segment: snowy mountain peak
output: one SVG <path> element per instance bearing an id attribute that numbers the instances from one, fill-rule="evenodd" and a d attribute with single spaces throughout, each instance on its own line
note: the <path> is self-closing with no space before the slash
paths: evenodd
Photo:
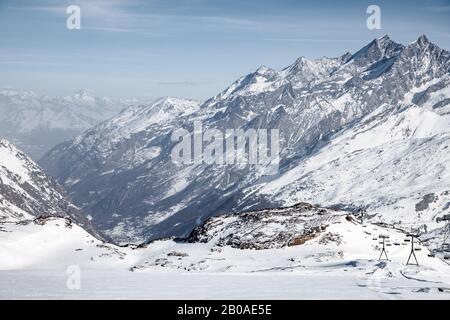
<path id="1" fill-rule="evenodd" d="M 364 63 L 370 63 L 385 58 L 390 58 L 400 53 L 404 46 L 393 41 L 387 36 L 383 36 L 383 37 L 375 39 L 367 45 L 361 49 L 353 55 L 353 60 L 360 61 Z"/>
<path id="2" fill-rule="evenodd" d="M 65 99 L 71 103 L 80 104 L 90 106 L 88 105 L 93 105 L 95 104 L 97 99 L 100 100 L 101 98 L 95 96 L 93 91 L 85 89 L 83 89 L 76 91 L 73 95 L 69 96 L 65 96 L 64 99 Z"/>
<path id="3" fill-rule="evenodd" d="M 134 120 L 145 121 L 149 125 L 155 123 L 155 121 L 170 121 L 174 116 L 182 114 L 188 114 L 197 111 L 199 107 L 199 103 L 194 100 L 165 96 L 158 99 L 149 104 L 140 104 L 136 106 L 131 106 L 123 111 L 122 114 L 127 114 L 125 121 L 136 121 Z M 136 118 L 137 113 L 145 118 L 140 119 Z"/>
<path id="4" fill-rule="evenodd" d="M 305 65 L 311 62 L 310 61 L 310 60 L 303 56 L 301 56 L 297 58 L 293 64 L 293 66 L 300 66 Z"/>
<path id="5" fill-rule="evenodd" d="M 377 38 L 377 40 L 380 44 L 381 43 L 388 41 L 391 41 L 390 37 L 386 34 L 381 37 Z"/>
<path id="6" fill-rule="evenodd" d="M 409 48 L 415 51 L 422 53 L 434 51 L 440 51 L 438 52 L 444 51 L 446 50 L 444 50 L 432 42 L 423 34 L 416 40 L 408 45 L 407 48 Z"/>
<path id="7" fill-rule="evenodd" d="M 93 96 L 95 95 L 93 91 L 89 89 L 81 89 L 77 91 L 76 91 L 74 95 L 76 96 L 83 97 Z"/>
<path id="8" fill-rule="evenodd" d="M 0 91 L 0 95 L 5 97 L 17 99 L 30 100 L 34 99 L 39 98 L 38 94 L 37 94 L 33 91 L 29 90 L 25 91 L 19 91 L 12 88 L 4 88 Z"/>
<path id="9" fill-rule="evenodd" d="M 373 40 L 372 43 L 376 44 L 380 49 L 380 50 L 384 50 L 391 46 L 398 46 L 399 44 L 390 39 L 391 38 L 387 35 L 385 35 L 381 37 Z"/>
<path id="10" fill-rule="evenodd" d="M 307 58 L 302 56 L 298 58 L 297 58 L 293 64 L 286 69 L 289 70 L 289 73 L 301 72 L 305 70 L 306 68 L 306 71 L 312 69 L 316 61 L 308 59 Z"/>
<path id="11" fill-rule="evenodd" d="M 186 109 L 187 108 L 198 106 L 200 104 L 196 101 L 191 99 L 178 98 L 178 97 L 165 96 L 160 98 L 156 100 L 152 103 L 150 108 L 153 108 L 163 106 L 169 108 L 173 108 L 181 111 Z"/>
<path id="12" fill-rule="evenodd" d="M 430 42 L 428 38 L 427 38 L 425 34 L 422 34 L 415 42 L 421 46 L 423 47 L 428 45 L 429 43 L 430 45 Z"/>
<path id="13" fill-rule="evenodd" d="M 0 136 L 0 147 L 8 150 L 12 152 L 17 152 L 17 148 L 12 144 L 5 138 Z"/>
<path id="14" fill-rule="evenodd" d="M 257 69 L 255 73 L 259 75 L 270 75 L 277 72 L 275 70 L 268 67 L 264 65 Z"/>
<path id="15" fill-rule="evenodd" d="M 425 35 L 421 35 L 418 39 L 407 46 L 402 51 L 396 64 L 401 68 L 404 68 L 403 64 L 409 64 L 414 65 L 416 71 L 417 83 L 419 84 L 430 80 L 431 78 L 444 77 L 448 78 L 450 70 L 450 52 L 441 48 L 437 45 L 429 41 Z M 440 85 L 445 87 L 445 82 Z"/>

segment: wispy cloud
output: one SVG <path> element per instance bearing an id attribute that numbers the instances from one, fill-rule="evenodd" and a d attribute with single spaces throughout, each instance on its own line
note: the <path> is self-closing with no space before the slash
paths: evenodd
<path id="1" fill-rule="evenodd" d="M 197 19 L 211 22 L 216 23 L 220 23 L 238 25 L 255 25 L 256 23 L 257 22 L 251 20 L 245 19 L 240 19 L 231 17 L 213 16 L 193 16 L 194 19 Z"/>
<path id="2" fill-rule="evenodd" d="M 54 14 L 58 14 L 65 13 L 66 7 L 68 6 L 58 5 L 45 5 L 39 6 L 33 5 L 29 6 L 25 5 L 17 5 L 13 6 L 9 6 L 8 8 L 9 10 L 26 11 L 37 11 L 50 13 Z"/>
<path id="3" fill-rule="evenodd" d="M 60 14 L 65 11 L 68 6 L 75 4 L 81 7 L 83 11 L 87 12 L 90 16 L 97 17 L 108 17 L 120 15 L 125 9 L 127 4 L 131 4 L 135 1 L 130 1 L 128 2 L 120 0 L 97 0 L 93 1 L 85 0 L 79 0 L 74 3 L 71 1 L 49 1 L 45 2 L 40 5 L 32 4 L 28 2 L 19 2 L 13 5 L 9 6 L 9 9 L 19 10 L 38 11 Z"/>
<path id="4" fill-rule="evenodd" d="M 450 5 L 442 5 L 440 6 L 433 6 L 427 7 L 427 10 L 435 12 L 450 12 Z"/>
<path id="5" fill-rule="evenodd" d="M 162 37 L 163 36 L 167 36 L 167 34 L 159 33 L 155 32 L 151 32 L 144 30 L 127 28 L 111 27 L 99 27 L 91 26 L 93 27 L 87 26 L 89 27 L 83 27 L 83 30 L 88 30 L 104 32 L 113 32 L 122 33 L 132 33 L 141 35 L 154 36 Z"/>
<path id="6" fill-rule="evenodd" d="M 125 30 L 128 28 L 121 28 L 123 24 L 133 20 L 131 15 L 133 6 L 137 4 L 137 0 L 132 0 L 128 1 L 122 0 L 97 0 L 93 1 L 89 0 L 83 0 L 71 1 L 67 0 L 59 1 L 50 0 L 40 5 L 32 4 L 28 2 L 19 2 L 9 7 L 9 9 L 21 11 L 33 11 L 45 13 L 55 16 L 58 15 L 65 15 L 67 7 L 74 4 L 78 5 L 81 9 L 81 14 L 83 21 L 89 21 L 91 25 L 95 24 L 99 25 L 94 27 L 99 30 L 103 27 L 103 31 L 116 31 Z M 104 26 L 105 22 L 109 22 L 107 26 Z"/>
<path id="7" fill-rule="evenodd" d="M 42 61 L 22 60 L 6 60 L 0 59 L 0 64 L 5 65 L 15 65 L 20 66 L 25 65 L 29 65 L 44 66 L 42 65 L 51 66 L 70 66 L 74 64 L 67 63 L 63 63 L 46 61 Z"/>
<path id="8" fill-rule="evenodd" d="M 98 0 L 94 1 L 88 0 L 79 0 L 75 3 L 82 9 L 82 14 L 92 19 L 109 20 L 113 18 L 132 21 L 138 18 L 154 20 L 194 20 L 233 25 L 252 25 L 256 22 L 251 20 L 227 16 L 207 15 L 168 14 L 140 11 L 137 9 L 142 2 L 138 0 Z M 22 10 L 42 11 L 55 14 L 60 14 L 65 11 L 67 6 L 73 4 L 72 1 L 51 1 L 46 4 L 37 6 L 38 5 L 21 4 L 10 7 L 11 9 Z"/>
<path id="9" fill-rule="evenodd" d="M 129 20 L 133 20 L 140 19 L 148 22 L 169 23 L 174 23 L 172 22 L 180 23 L 199 22 L 212 24 L 216 25 L 243 26 L 253 26 L 259 23 L 254 20 L 238 18 L 229 16 L 203 15 L 170 14 L 149 13 L 141 12 L 128 12 L 124 15 L 127 15 Z"/>
<path id="10" fill-rule="evenodd" d="M 146 36 L 155 36 L 159 37 L 166 36 L 172 32 L 180 30 L 181 26 L 194 26 L 200 24 L 213 27 L 230 28 L 237 28 L 241 27 L 246 28 L 257 25 L 258 22 L 243 18 L 239 18 L 231 16 L 186 14 L 182 12 L 168 13 L 155 10 L 150 10 L 152 6 L 152 2 L 142 2 L 138 0 L 79 0 L 75 2 L 81 8 L 82 24 L 82 29 L 100 32 L 123 33 L 127 33 Z M 65 15 L 67 6 L 73 1 L 65 0 L 59 1 L 49 0 L 41 5 L 37 5 L 29 2 L 19 2 L 11 6 L 10 9 L 19 10 L 34 11 L 47 14 L 53 16 L 58 16 Z"/>
<path id="11" fill-rule="evenodd" d="M 161 82 L 157 82 L 158 85 L 163 86 L 170 86 L 185 87 L 189 87 L 201 85 L 201 84 L 197 82 L 187 81 L 163 81 Z"/>
<path id="12" fill-rule="evenodd" d="M 310 38 L 265 38 L 262 40 L 271 41 L 276 41 L 297 42 L 347 42 L 345 43 L 353 42 L 360 43 L 366 41 L 362 39 L 330 39 Z"/>

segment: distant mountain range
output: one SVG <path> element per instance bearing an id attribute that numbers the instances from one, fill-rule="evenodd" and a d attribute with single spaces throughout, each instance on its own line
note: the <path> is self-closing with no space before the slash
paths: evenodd
<path id="1" fill-rule="evenodd" d="M 0 89 L 0 135 L 7 138 L 37 161 L 43 154 L 56 145 L 77 135 L 101 121 L 109 118 L 115 115 L 124 108 L 135 102 L 131 100 L 112 99 L 104 97 L 97 97 L 91 92 L 87 90 L 81 90 L 72 95 L 63 97 L 53 97 L 42 95 L 29 91 L 24 92 L 10 89 Z"/>
<path id="2" fill-rule="evenodd" d="M 138 242 L 169 236 L 187 236 L 195 226 L 220 213 L 289 205 L 303 201 L 344 210 L 356 211 L 364 208 L 367 212 L 365 219 L 393 224 L 426 233 L 442 226 L 436 221 L 450 206 L 449 144 L 450 138 L 450 54 L 422 36 L 409 45 L 398 44 L 385 36 L 374 40 L 354 54 L 347 53 L 339 57 L 310 60 L 302 57 L 281 71 L 263 67 L 239 79 L 222 92 L 200 105 L 194 101 L 172 98 L 163 98 L 150 105 L 133 105 L 112 118 L 93 127 L 70 141 L 60 144 L 45 155 L 39 163 L 68 190 L 75 204 L 94 217 L 92 223 L 102 233 L 116 242 Z M 266 176 L 255 166 L 212 165 L 201 164 L 179 167 L 171 161 L 172 142 L 171 133 L 182 127 L 192 132 L 193 121 L 201 121 L 205 127 L 221 129 L 280 129 L 281 159 L 279 175 Z"/>

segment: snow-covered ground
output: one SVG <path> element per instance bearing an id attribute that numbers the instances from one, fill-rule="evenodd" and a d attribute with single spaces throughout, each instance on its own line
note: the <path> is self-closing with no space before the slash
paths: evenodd
<path id="1" fill-rule="evenodd" d="M 143 273 L 134 273 L 112 270 L 105 271 L 93 270 L 82 270 L 81 290 L 71 290 L 66 287 L 67 275 L 65 270 L 28 270 L 26 271 L 0 271 L 0 299 L 7 299 L 181 299 L 290 299 L 448 299 L 450 295 L 439 291 L 440 284 L 432 283 L 425 284 L 417 280 L 398 279 L 378 282 L 343 274 L 330 274 L 317 273 L 313 275 L 298 273 L 260 273 L 256 274 L 240 273 L 161 273 L 157 272 Z"/>
<path id="2" fill-rule="evenodd" d="M 409 299 L 450 299 L 450 266 L 440 259 L 427 256 L 429 251 L 419 244 L 416 253 L 420 266 L 405 265 L 411 248 L 402 232 L 369 224 L 361 224 L 349 221 L 343 216 L 317 237 L 300 245 L 275 249 L 255 250 L 246 250 L 218 246 L 213 240 L 206 243 L 180 243 L 170 240 L 156 241 L 142 248 L 118 247 L 98 241 L 76 225 L 67 226 L 64 219 L 52 218 L 43 225 L 32 222 L 25 224 L 8 223 L 0 225 L 0 299 L 45 299 L 49 298 L 64 299 L 124 298 L 137 299 Z M 386 248 L 390 261 L 377 261 L 380 251 L 379 234 L 389 235 L 389 244 Z M 70 284 L 79 269 L 80 289 L 74 289 Z"/>

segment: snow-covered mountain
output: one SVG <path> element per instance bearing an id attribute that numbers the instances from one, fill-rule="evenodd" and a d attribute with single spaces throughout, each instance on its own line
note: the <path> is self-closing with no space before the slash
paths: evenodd
<path id="1" fill-rule="evenodd" d="M 54 216 L 58 217 L 69 218 L 93 234 L 97 235 L 87 217 L 74 205 L 69 200 L 64 189 L 52 178 L 45 174 L 37 164 L 5 139 L 0 137 L 0 223 L 18 223 L 38 217 L 43 217 Z"/>
<path id="2" fill-rule="evenodd" d="M 98 123 L 115 115 L 124 108 L 135 101 L 112 99 L 105 97 L 97 97 L 91 92 L 87 90 L 81 90 L 70 96 L 58 97 L 43 96 L 30 91 L 25 92 L 9 89 L 0 89 L 0 135 L 5 137 L 23 150 L 34 159 L 38 160 L 43 154 L 56 145 L 68 139 L 72 139 L 76 135 Z"/>
<path id="3" fill-rule="evenodd" d="M 200 106 L 182 102 L 169 102 L 161 109 L 162 100 L 150 106 L 133 106 L 112 119 L 53 149 L 42 159 L 41 164 L 68 189 L 75 202 L 94 217 L 93 223 L 104 233 L 116 241 L 139 241 L 167 236 L 186 236 L 194 226 L 219 213 L 289 205 L 305 200 L 319 205 L 352 210 L 366 207 L 368 218 L 412 228 L 421 227 L 422 232 L 441 227 L 436 221 L 448 207 L 449 181 L 448 140 L 450 129 L 450 54 L 422 36 L 409 45 L 400 45 L 385 36 L 374 40 L 354 54 L 347 53 L 339 57 L 311 60 L 301 57 L 282 71 L 263 67 L 238 80 L 225 90 Z M 202 121 L 204 127 L 220 129 L 279 129 L 281 141 L 280 172 L 279 176 L 265 176 L 259 167 L 247 166 L 198 164 L 180 167 L 171 162 L 171 151 L 174 145 L 170 138 L 174 129 L 185 128 L 191 132 L 194 120 Z"/>
<path id="4" fill-rule="evenodd" d="M 144 229 L 154 220 L 163 219 L 171 212 L 160 212 L 152 216 L 146 214 L 146 219 L 139 214 L 143 210 L 147 213 L 151 197 L 157 193 L 170 192 L 176 193 L 176 189 L 183 186 L 172 185 L 172 181 L 160 181 L 169 170 L 174 176 L 180 169 L 170 163 L 170 149 L 166 148 L 170 143 L 170 134 L 174 128 L 180 128 L 200 109 L 197 101 L 166 97 L 157 100 L 149 105 L 138 105 L 127 108 L 115 117 L 92 128 L 73 140 L 62 144 L 49 152 L 41 162 L 48 172 L 62 181 L 76 201 L 90 213 L 98 223 L 97 227 L 111 237 L 129 235 L 123 238 L 123 242 L 134 241 L 145 241 L 148 237 L 138 237 L 137 230 L 130 230 L 126 224 L 133 219 L 137 227 Z M 154 161 L 163 166 L 165 162 L 169 166 L 162 172 L 158 172 L 159 168 L 153 165 Z M 67 164 L 59 163 L 62 149 L 67 157 Z M 77 192 L 73 192 L 74 188 L 79 189 L 84 196 L 80 197 Z M 125 211 L 135 212 L 127 217 Z M 83 153 L 90 149 L 88 157 Z M 99 177 L 103 177 L 99 181 L 93 182 Z M 90 183 L 97 185 L 94 189 Z M 92 201 L 97 197 L 96 204 Z M 70 171 L 66 170 L 70 165 Z"/>

